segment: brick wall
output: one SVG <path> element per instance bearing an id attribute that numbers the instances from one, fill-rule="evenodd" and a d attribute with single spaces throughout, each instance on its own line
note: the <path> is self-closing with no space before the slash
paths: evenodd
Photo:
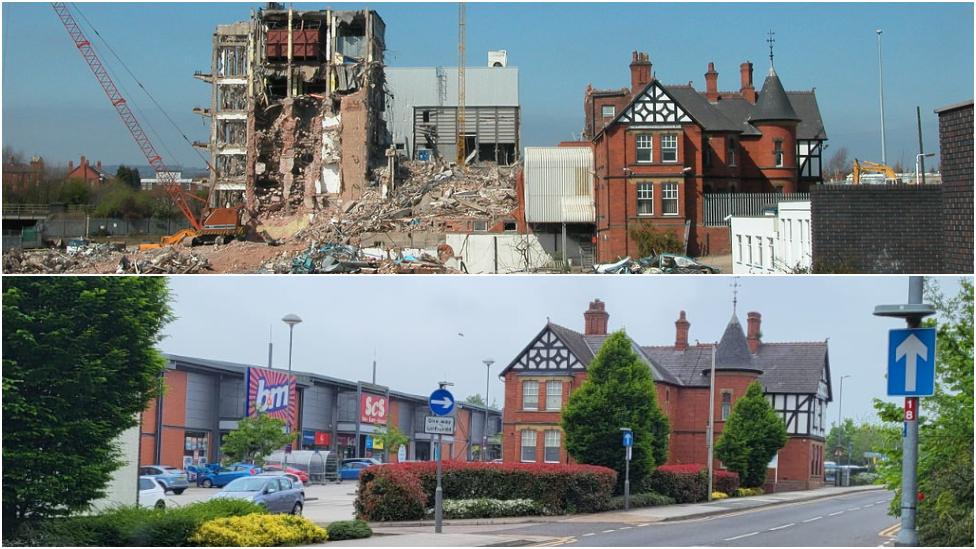
<path id="1" fill-rule="evenodd" d="M 941 166 L 944 210 L 943 265 L 945 272 L 972 274 L 974 265 L 973 249 L 974 215 L 973 203 L 974 199 L 973 147 L 974 133 L 973 119 L 974 117 L 973 102 L 966 105 L 939 110 L 939 123 Z"/>
<path id="2" fill-rule="evenodd" d="M 186 408 L 187 372 L 170 370 L 164 374 L 164 393 L 162 407 L 161 451 L 159 464 L 182 468 L 182 463 L 184 443 L 184 429 Z M 142 429 L 142 444 L 140 452 L 140 465 L 147 465 L 154 464 L 156 413 L 157 402 L 153 399 L 143 414 Z"/>
<path id="3" fill-rule="evenodd" d="M 822 185 L 811 189 L 812 251 L 815 272 L 826 273 L 838 272 L 920 274 L 942 272 L 942 186 L 888 185 Z"/>

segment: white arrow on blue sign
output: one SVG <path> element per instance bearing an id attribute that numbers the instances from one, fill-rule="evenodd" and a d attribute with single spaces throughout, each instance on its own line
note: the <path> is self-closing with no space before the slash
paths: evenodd
<path id="1" fill-rule="evenodd" d="M 441 416 L 450 415 L 454 409 L 455 403 L 453 395 L 447 389 L 438 389 L 431 394 L 428 401 L 429 407 L 433 414 Z"/>
<path id="2" fill-rule="evenodd" d="M 890 330 L 889 335 L 887 391 L 888 396 L 930 396 L 934 394 L 936 333 L 935 328 L 919 328 L 917 329 L 898 329 Z"/>
<path id="3" fill-rule="evenodd" d="M 629 431 L 625 431 L 623 434 L 623 446 L 628 448 L 633 446 L 633 433 Z"/>

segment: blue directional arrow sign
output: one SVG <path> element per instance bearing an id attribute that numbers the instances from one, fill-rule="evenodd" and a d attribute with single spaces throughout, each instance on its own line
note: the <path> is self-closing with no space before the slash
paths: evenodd
<path id="1" fill-rule="evenodd" d="M 438 389 L 431 394 L 428 400 L 429 407 L 432 413 L 439 416 L 443 416 L 450 415 L 454 409 L 455 403 L 453 395 L 447 389 Z"/>
<path id="2" fill-rule="evenodd" d="M 624 431 L 623 436 L 623 446 L 628 448 L 633 446 L 633 433 L 630 431 Z"/>
<path id="3" fill-rule="evenodd" d="M 887 391 L 888 396 L 930 396 L 934 394 L 935 365 L 936 331 L 933 327 L 921 329 L 896 329 L 889 332 Z"/>

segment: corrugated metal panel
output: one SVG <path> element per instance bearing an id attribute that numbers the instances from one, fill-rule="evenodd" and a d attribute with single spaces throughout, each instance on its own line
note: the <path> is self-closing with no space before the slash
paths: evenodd
<path id="1" fill-rule="evenodd" d="M 476 135 L 481 143 L 517 144 L 518 140 L 518 107 L 474 107 L 465 109 L 465 133 Z M 426 147 L 425 132 L 436 129 L 437 143 L 441 145 L 454 144 L 456 140 L 456 107 L 416 106 L 413 119 L 415 127 L 414 133 L 417 146 Z M 425 111 L 427 115 L 427 122 L 423 121 Z"/>
<path id="2" fill-rule="evenodd" d="M 595 218 L 593 171 L 593 156 L 590 148 L 580 147 L 527 147 L 525 151 L 524 178 L 526 199 L 526 221 L 532 223 L 593 223 Z"/>
<path id="3" fill-rule="evenodd" d="M 185 425 L 190 428 L 211 429 L 215 421 L 213 417 L 216 381 L 215 377 L 203 374 L 187 372 L 186 408 Z"/>
<path id="4" fill-rule="evenodd" d="M 387 106 L 384 116 L 395 143 L 406 143 L 410 153 L 414 152 L 416 145 L 413 141 L 414 106 L 444 106 L 453 107 L 457 105 L 457 67 L 435 67 L 405 68 L 385 67 L 386 82 L 392 98 L 387 100 Z M 466 107 L 515 107 L 519 107 L 519 78 L 518 69 L 513 67 L 505 68 L 470 67 L 466 69 L 465 101 Z"/>
<path id="5" fill-rule="evenodd" d="M 334 390 L 321 385 L 314 385 L 303 390 L 303 407 L 302 424 L 305 429 L 328 430 L 331 425 L 332 404 L 334 397 Z"/>
<path id="6" fill-rule="evenodd" d="M 221 418 L 236 418 L 243 417 L 244 413 L 244 383 L 242 378 L 226 378 L 222 380 L 220 387 L 220 407 L 219 411 Z"/>

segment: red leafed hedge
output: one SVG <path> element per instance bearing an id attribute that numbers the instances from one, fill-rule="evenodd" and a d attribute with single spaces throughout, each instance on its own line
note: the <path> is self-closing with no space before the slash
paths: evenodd
<path id="1" fill-rule="evenodd" d="M 493 464 L 450 461 L 442 463 L 444 499 L 531 499 L 541 503 L 544 508 L 555 513 L 595 512 L 608 508 L 618 473 L 609 468 L 585 465 L 537 464 Z M 426 509 L 433 506 L 436 483 L 436 464 L 432 462 L 375 465 L 361 472 L 358 495 L 355 504 L 358 517 L 367 520 L 407 520 L 423 518 L 423 510 L 412 505 L 406 510 L 392 509 L 402 504 L 403 494 L 411 492 L 415 481 L 419 483 Z M 391 488 L 401 482 L 404 487 Z"/>
<path id="2" fill-rule="evenodd" d="M 664 495 L 674 498 L 677 503 L 692 503 L 706 500 L 708 488 L 707 483 L 708 479 L 706 466 L 701 464 L 677 464 L 660 466 L 652 473 L 648 484 L 650 489 Z M 739 478 L 737 473 L 727 471 L 715 470 L 713 474 L 713 490 L 732 495 L 739 486 Z"/>

